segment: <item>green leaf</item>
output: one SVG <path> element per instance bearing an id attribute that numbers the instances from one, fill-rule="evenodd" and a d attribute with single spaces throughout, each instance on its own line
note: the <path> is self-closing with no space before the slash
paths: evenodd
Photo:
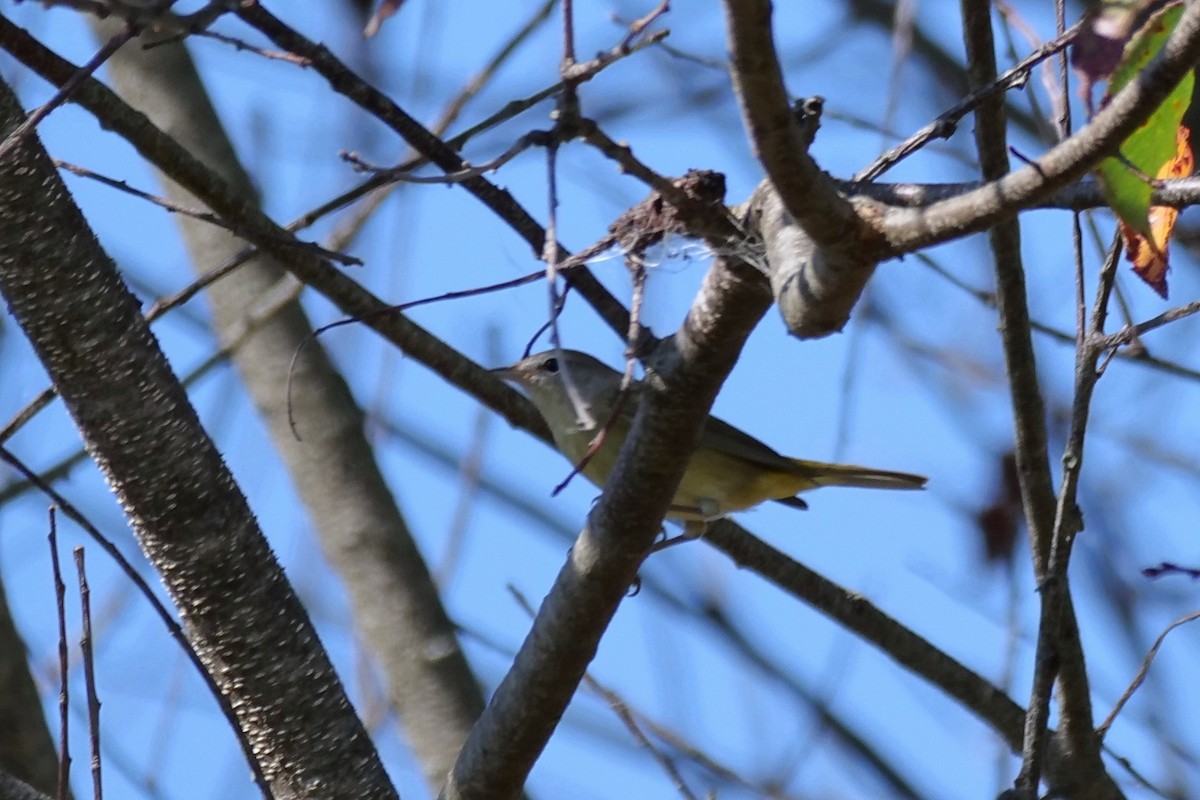
<path id="1" fill-rule="evenodd" d="M 1150 238 L 1149 211 L 1153 187 L 1150 182 L 1175 153 L 1177 131 L 1190 102 L 1195 75 L 1190 71 L 1149 119 L 1124 142 L 1120 149 L 1120 156 L 1107 158 L 1101 162 L 1096 171 L 1109 204 L 1125 224 Z M 1184 4 L 1176 1 L 1150 17 L 1125 48 L 1124 56 L 1110 79 L 1103 104 L 1138 75 L 1162 48 L 1181 17 Z"/>

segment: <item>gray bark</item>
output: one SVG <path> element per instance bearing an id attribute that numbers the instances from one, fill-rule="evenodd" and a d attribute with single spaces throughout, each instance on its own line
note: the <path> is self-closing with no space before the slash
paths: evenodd
<path id="1" fill-rule="evenodd" d="M 0 292 L 46 368 L 93 457 L 126 513 L 141 548 L 158 571 L 180 614 L 188 640 L 230 703 L 273 795 L 279 798 L 333 797 L 392 798 L 397 796 L 304 611 L 266 543 L 249 508 L 144 321 L 138 303 L 95 238 L 39 142 L 31 136 L 0 162 Z M 0 86 L 0 136 L 7 137 L 25 118 L 9 87 Z"/>
<path id="2" fill-rule="evenodd" d="M 283 283 L 298 284 L 274 258 L 259 256 L 211 286 L 206 293 L 221 343 L 242 339 L 252 319 L 255 328 L 234 351 L 233 359 L 308 512 L 325 555 L 342 580 L 353 603 L 358 633 L 379 661 L 388 684 L 390 698 L 433 792 L 441 786 L 469 731 L 483 709 L 483 698 L 425 563 L 386 484 L 363 429 L 363 416 L 349 389 L 318 344 L 307 340 L 313 329 L 298 300 L 292 300 L 263 320 L 258 306 Z M 134 42 L 109 61 L 109 72 L 122 95 L 244 197 L 256 197 L 253 185 L 238 160 L 183 44 L 141 50 Z M 177 216 L 195 270 L 204 273 L 236 255 L 247 244 L 224 230 L 188 217 Z M 193 195 L 160 173 L 168 197 L 187 208 L 204 205 Z M 297 439 L 289 424 L 286 389 L 292 358 L 299 351 L 291 378 L 291 406 L 303 441 Z M 110 36 L 120 23 L 96 26 Z"/>

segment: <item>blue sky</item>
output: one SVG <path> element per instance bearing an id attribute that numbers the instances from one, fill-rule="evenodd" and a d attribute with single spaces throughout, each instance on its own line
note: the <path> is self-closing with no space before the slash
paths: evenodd
<path id="1" fill-rule="evenodd" d="M 774 311 L 768 312 L 717 401 L 716 413 L 790 455 L 919 472 L 931 478 L 924 494 L 827 489 L 809 497 L 809 512 L 765 506 L 738 521 L 802 562 L 866 597 L 970 667 L 1027 699 L 1038 605 L 1025 553 L 1011 570 L 983 564 L 973 515 L 992 500 L 1000 455 L 1011 447 L 1011 424 L 995 314 L 914 258 L 883 264 L 846 333 L 813 343 L 788 339 Z M 1099 722 L 1132 677 L 1154 634 L 1196 605 L 1196 587 L 1179 579 L 1147 583 L 1137 572 L 1162 560 L 1197 564 L 1199 384 L 1117 361 L 1099 385 L 1081 492 L 1087 525 L 1072 572 Z M 445 597 L 479 677 L 492 689 L 529 626 L 508 585 L 536 602 L 545 594 L 597 490 L 580 479 L 551 499 L 568 466 L 559 455 L 501 421 L 363 328 L 347 327 L 322 337 L 369 415 L 432 440 L 460 461 L 484 429 L 483 475 L 544 508 L 554 525 L 534 521 L 485 492 L 473 500 Z M 699 543 L 654 556 L 644 577 L 691 605 L 715 601 L 752 642 L 867 739 L 928 798 L 993 796 L 1017 769 L 986 726 L 876 651 Z M 703 624 L 646 593 L 623 603 L 591 672 L 636 707 L 753 780 L 781 779 L 795 797 L 879 797 L 880 783 L 830 740 L 809 709 Z M 104 710 L 109 797 L 253 797 L 254 789 L 223 719 L 164 631 L 97 549 L 89 546 L 89 566 L 102 621 L 98 667 Z M 285 223 L 358 180 L 337 152 L 353 149 L 382 164 L 405 152 L 402 144 L 327 91 L 318 76 L 209 40 L 191 45 L 216 104 L 273 217 Z M 310 525 L 232 371 L 223 367 L 196 383 L 191 396 L 306 604 L 405 798 L 425 792 L 368 657 L 354 637 L 346 597 L 320 556 Z M 827 119 L 812 152 L 830 173 L 848 177 L 893 141 L 851 120 L 882 126 L 891 90 L 900 96 L 890 128 L 911 133 L 956 101 L 913 62 L 892 81 L 892 43 L 878 28 L 850 23 L 841 3 L 776 4 L 776 31 L 793 93 L 825 95 Z M 725 75 L 652 50 L 615 65 L 582 90 L 583 109 L 663 174 L 704 166 L 727 174 L 730 202 L 742 201 L 759 179 Z M 525 19 L 528 4 L 411 1 L 366 44 L 349 17 L 330 7 L 271 9 L 366 72 L 416 117 L 428 120 Z M 366 263 L 352 274 L 382 296 L 399 302 L 513 278 L 540 266 L 523 242 L 464 192 L 441 187 L 404 187 L 387 204 L 352 250 Z M 670 797 L 671 785 L 596 696 L 583 689 L 529 784 L 536 797 Z M 1146 686 L 1111 731 L 1109 745 L 1155 781 L 1198 785 L 1194 664 L 1200 633 L 1187 627 L 1172 634 Z M 192 280 L 172 217 L 113 190 L 65 176 L 98 236 L 147 302 Z M 0 508 L 0 571 L 53 710 L 54 638 L 43 498 L 29 494 Z M 536 283 L 517 290 L 415 309 L 413 319 L 488 366 L 512 361 L 546 315 L 546 287 Z M 464 483 L 459 473 L 375 425 L 371 429 L 385 473 L 429 563 L 443 564 Z M 581 143 L 560 154 L 560 239 L 575 250 L 589 244 L 647 190 Z M 1022 222 L 1031 311 L 1037 320 L 1071 331 L 1074 295 L 1068 214 L 1039 211 Z M 156 192 L 155 178 L 125 145 L 73 106 L 57 110 L 39 129 L 51 154 Z M 707 265 L 697 244 L 675 240 L 660 248 L 647 288 L 646 321 L 661 335 L 679 325 Z M 461 127 L 554 82 L 559 32 L 545 26 L 467 109 Z M 7 420 L 46 383 L 15 325 L 0 321 L 0 420 Z M 142 562 L 119 510 L 92 467 L 77 468 L 59 487 L 134 560 Z M 724 59 L 723 25 L 717 3 L 673 2 L 670 44 L 705 59 Z M 195 301 L 154 328 L 180 376 L 213 350 L 204 304 Z M 78 64 L 96 48 L 74 12 L 24 5 L 10 12 L 36 35 Z M 970 117 L 951 141 L 902 163 L 888 180 L 969 181 Z M 79 438 L 57 404 L 12 440 L 16 453 L 41 468 L 79 447 Z M 610 16 L 632 19 L 648 9 L 625 1 L 577 4 L 580 54 L 609 48 L 623 35 Z M 546 218 L 545 159 L 531 150 L 493 176 L 541 220 Z M 617 365 L 623 346 L 577 301 L 561 320 L 564 342 Z M 928 251 L 944 269 L 973 287 L 991 289 L 991 262 L 981 236 Z M 1038 338 L 1039 369 L 1052 415 L 1069 401 L 1073 363 L 1071 348 Z M 468 158 L 489 159 L 530 128 L 549 125 L 545 103 L 471 145 Z M 1150 336 L 1153 355 L 1197 368 L 1188 321 Z M 958 22 L 934 4 L 920 4 L 919 26 L 956 55 Z M 1194 258 L 1177 247 L 1172 278 L 1172 301 L 1185 303 L 1200 292 Z M 4 59 L 0 67 L 30 108 L 49 97 L 49 87 Z M 1127 275 L 1121 281 L 1136 320 L 1167 307 Z M 621 259 L 608 257 L 593 269 L 620 298 L 630 294 Z M 85 788 L 86 749 L 76 719 L 74 788 Z M 721 797 L 751 796 L 690 771 L 693 789 L 719 788 Z M 1184 766 L 1160 755 L 1167 735 L 1191 753 Z M 1028 2 L 1019 7 L 1044 38 L 1053 22 Z M 339 318 L 321 297 L 305 296 L 314 321 Z M 1056 470 L 1064 423 L 1051 420 L 1051 460 Z M 1124 606 L 1135 614 L 1136 636 L 1123 634 L 1117 613 Z M 63 550 L 87 540 L 63 524 Z M 1042 145 L 1018 134 L 1013 146 L 1035 154 Z M 223 20 L 216 30 L 246 37 L 244 28 Z M 1117 596 L 1115 578 L 1135 594 Z"/>

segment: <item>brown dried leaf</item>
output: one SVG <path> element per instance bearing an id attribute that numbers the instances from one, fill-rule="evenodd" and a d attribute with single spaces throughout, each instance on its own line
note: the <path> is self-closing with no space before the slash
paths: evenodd
<path id="1" fill-rule="evenodd" d="M 1179 213 L 1178 209 L 1166 206 L 1151 206 L 1149 213 L 1149 222 L 1152 238 L 1148 238 L 1124 223 L 1120 224 L 1127 259 L 1131 262 L 1135 273 L 1161 296 L 1165 299 L 1168 293 L 1167 280 L 1169 240 Z M 1194 169 L 1194 159 L 1189 143 L 1190 131 L 1181 124 L 1177 130 L 1176 155 L 1160 169 L 1156 178 L 1160 180 L 1191 176 Z"/>

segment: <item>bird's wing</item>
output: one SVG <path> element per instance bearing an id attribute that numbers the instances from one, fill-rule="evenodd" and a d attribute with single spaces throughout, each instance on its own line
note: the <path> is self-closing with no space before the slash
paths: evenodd
<path id="1" fill-rule="evenodd" d="M 758 439 L 718 418 L 710 416 L 706 423 L 704 434 L 706 442 L 716 449 L 729 455 L 743 459 L 762 466 L 789 472 L 797 471 L 795 461 L 782 455 Z"/>
<path id="2" fill-rule="evenodd" d="M 702 435 L 706 444 L 723 453 L 764 467 L 807 476 L 810 470 L 805 469 L 795 460 L 784 456 L 753 436 L 714 416 L 710 416 L 706 422 Z M 623 403 L 619 415 L 625 421 L 631 423 L 641 399 L 642 386 L 640 382 L 634 382 L 630 394 Z M 615 385 L 612 390 L 615 399 L 617 392 Z M 603 425 L 606 420 L 598 420 L 598 424 Z"/>

